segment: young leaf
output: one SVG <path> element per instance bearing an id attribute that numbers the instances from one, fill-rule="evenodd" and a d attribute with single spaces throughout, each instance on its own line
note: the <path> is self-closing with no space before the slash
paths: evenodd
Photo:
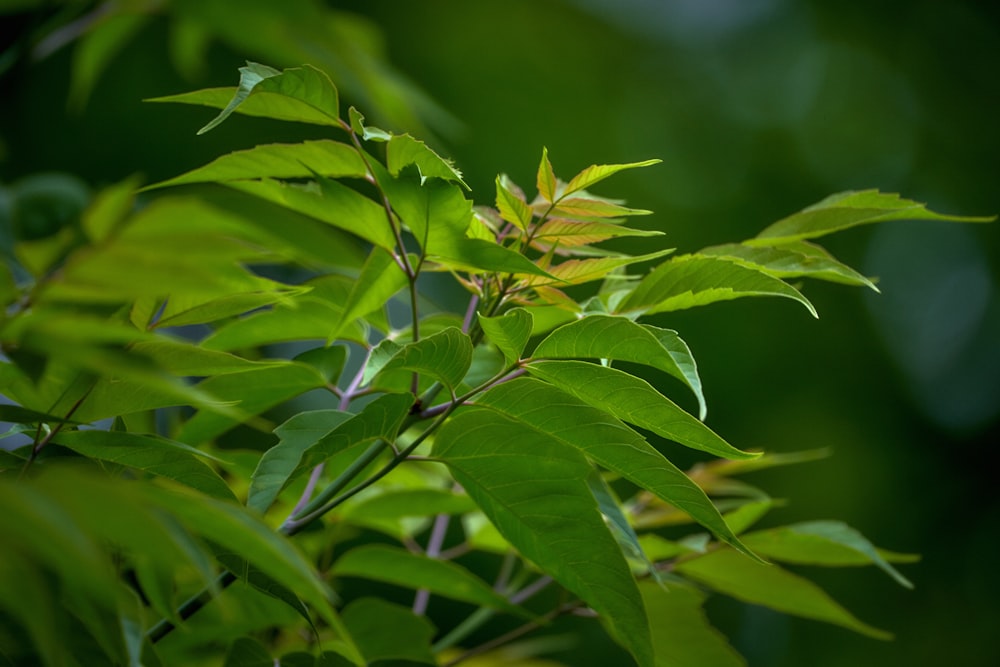
<path id="1" fill-rule="evenodd" d="M 752 533 L 745 537 L 746 543 L 756 545 L 761 554 L 781 561 L 799 564 L 830 565 L 840 566 L 875 564 L 902 586 L 913 589 L 913 584 L 893 567 L 882 553 L 858 531 L 839 521 L 810 521 Z"/>
<path id="2" fill-rule="evenodd" d="M 796 289 L 763 271 L 746 266 L 724 258 L 699 255 L 686 255 L 667 261 L 646 275 L 618 308 L 619 312 L 639 312 L 648 314 L 684 309 L 716 302 L 751 296 L 778 296 L 792 299 L 804 305 L 813 316 L 817 317 L 815 307 Z"/>
<path id="3" fill-rule="evenodd" d="M 623 170 L 650 166 L 660 163 L 659 158 L 635 163 L 608 165 L 593 165 L 585 169 L 571 179 L 561 196 L 565 197 L 573 193 L 587 188 Z"/>
<path id="4" fill-rule="evenodd" d="M 630 651 L 642 667 L 653 664 L 647 619 L 635 584 L 619 547 L 605 525 L 585 481 L 592 468 L 580 452 L 537 430 L 484 407 L 461 409 L 441 428 L 435 440 L 434 455 L 444 460 L 457 480 L 506 539 L 525 556 L 592 607 L 601 616 L 615 639 Z"/>
<path id="5" fill-rule="evenodd" d="M 366 664 L 375 664 L 382 660 L 384 664 L 402 664 L 419 663 L 433 665 L 438 665 L 430 648 L 430 643 L 436 631 L 426 617 L 414 615 L 410 609 L 376 598 L 366 597 L 354 601 L 343 610 L 344 623 L 360 650 Z"/>
<path id="6" fill-rule="evenodd" d="M 746 667 L 746 662 L 731 646 L 724 635 L 710 624 L 703 608 L 706 595 L 693 586 L 672 582 L 666 590 L 652 582 L 640 582 L 640 588 L 653 631 L 653 642 L 657 665 L 664 667 Z"/>
<path id="7" fill-rule="evenodd" d="M 394 136 L 391 133 L 376 127 L 365 125 L 365 118 L 355 107 L 351 106 L 348 111 L 349 121 L 352 131 L 361 136 L 363 140 L 368 141 L 384 142 L 388 141 Z"/>
<path id="8" fill-rule="evenodd" d="M 533 216 L 531 209 L 521 197 L 506 186 L 503 177 L 499 176 L 496 179 L 496 206 L 502 218 L 522 231 L 526 230 L 531 223 Z"/>
<path id="9" fill-rule="evenodd" d="M 803 241 L 787 243 L 777 247 L 754 247 L 742 244 L 726 244 L 702 249 L 699 254 L 732 258 L 755 266 L 778 278 L 806 277 L 844 284 L 868 287 L 876 292 L 880 291 L 872 281 L 848 266 L 837 261 L 829 253 L 819 246 Z"/>
<path id="10" fill-rule="evenodd" d="M 751 459 L 761 455 L 736 449 L 694 417 L 683 410 L 644 381 L 617 369 L 579 361 L 538 361 L 528 365 L 529 372 L 592 405 L 611 414 L 620 419 L 651 431 L 674 442 L 724 458 L 737 459 Z"/>
<path id="11" fill-rule="evenodd" d="M 662 231 L 654 231 L 640 230 L 606 222 L 580 222 L 559 218 L 549 219 L 536 229 L 534 237 L 536 242 L 548 239 L 557 242 L 561 248 L 584 246 L 617 237 L 647 237 L 664 235 Z"/>
<path id="12" fill-rule="evenodd" d="M 298 466 L 304 451 L 313 445 L 325 435 L 351 417 L 350 413 L 334 410 L 318 410 L 295 415 L 274 430 L 280 441 L 264 453 L 251 477 L 247 501 L 247 507 L 262 514 L 266 512 Z"/>
<path id="13" fill-rule="evenodd" d="M 547 148 L 543 148 L 543 152 L 540 164 L 538 169 L 536 181 L 537 189 L 541 197 L 547 202 L 552 203 L 555 199 L 556 193 L 557 181 L 550 161 L 548 157 Z"/>
<path id="14" fill-rule="evenodd" d="M 636 215 L 650 215 L 652 211 L 641 209 L 632 209 L 610 200 L 589 196 L 587 197 L 572 197 L 560 199 L 552 212 L 551 216 L 588 220 L 596 218 L 617 218 Z"/>
<path id="15" fill-rule="evenodd" d="M 982 217 L 958 216 L 946 214 L 940 214 L 927 210 L 924 204 L 902 198 L 897 194 L 882 193 L 876 190 L 845 192 L 829 196 L 823 200 L 769 226 L 752 239 L 745 241 L 746 246 L 773 246 L 818 237 L 859 225 L 894 220 L 929 220 L 963 222 L 991 222 L 996 216 Z"/>
<path id="16" fill-rule="evenodd" d="M 346 144 L 329 140 L 313 140 L 295 144 L 276 144 L 260 145 L 251 149 L 236 151 L 222 156 L 203 166 L 176 177 L 148 186 L 144 190 L 194 183 L 213 182 L 268 178 L 282 179 L 297 178 L 309 178 L 314 173 L 333 178 L 346 177 L 363 178 L 367 172 L 366 165 L 355 148 Z"/>
<path id="17" fill-rule="evenodd" d="M 570 259 L 548 269 L 549 277 L 532 277 L 527 280 L 527 284 L 534 286 L 561 284 L 566 285 L 574 285 L 605 278 L 611 272 L 622 267 L 641 262 L 653 260 L 672 253 L 674 249 L 666 249 L 656 252 L 638 256 L 616 256 L 581 259 Z"/>
<path id="18" fill-rule="evenodd" d="M 736 537 L 705 493 L 682 472 L 640 436 L 606 412 L 578 400 L 563 391 L 529 378 L 518 378 L 492 388 L 477 398 L 475 405 L 494 411 L 517 424 L 520 429 L 578 450 L 603 467 L 619 474 L 633 483 L 682 510 L 728 543 L 752 556 Z M 609 386 L 607 390 L 610 395 L 615 389 Z"/>
<path id="19" fill-rule="evenodd" d="M 764 565 L 746 558 L 729 549 L 721 549 L 677 563 L 675 567 L 680 574 L 700 582 L 722 593 L 750 603 L 762 605 L 781 612 L 839 625 L 877 639 L 891 639 L 890 634 L 862 622 L 841 606 L 816 585 L 775 565 Z"/>
<path id="20" fill-rule="evenodd" d="M 198 458 L 206 454 L 189 446 L 152 435 L 142 435 L 124 432 L 88 430 L 84 431 L 61 431 L 52 441 L 87 457 L 141 470 L 151 474 L 173 479 L 217 499 L 236 501 L 235 495 L 222 478 L 209 466 Z"/>
<path id="21" fill-rule="evenodd" d="M 470 367 L 472 359 L 472 345 L 468 336 L 456 328 L 450 327 L 444 330 L 413 343 L 406 344 L 393 355 L 381 368 L 373 380 L 377 385 L 378 376 L 395 370 L 402 369 L 429 375 L 440 381 L 452 390 L 460 384 Z"/>
<path id="22" fill-rule="evenodd" d="M 446 181 L 458 183 L 468 190 L 460 172 L 450 161 L 441 157 L 422 142 L 409 135 L 392 135 L 387 142 L 386 165 L 391 175 L 398 176 L 403 169 L 411 165 L 415 165 L 420 175 L 421 186 L 429 178 L 440 178 Z"/>
<path id="23" fill-rule="evenodd" d="M 354 548 L 345 554 L 334 564 L 331 573 L 338 577 L 349 576 L 362 577 L 415 589 L 425 589 L 436 595 L 518 615 L 525 616 L 525 612 L 509 602 L 473 573 L 457 564 L 411 553 L 403 549 L 386 545 L 372 544 Z"/>
<path id="24" fill-rule="evenodd" d="M 600 315 L 593 315 L 563 326 L 554 331 L 537 346 L 532 354 L 535 359 L 551 358 L 556 359 L 605 359 L 644 364 L 665 371 L 687 385 L 694 393 L 698 401 L 700 410 L 699 419 L 704 420 L 706 413 L 706 406 L 696 365 L 688 347 L 674 331 L 638 324 L 626 318 Z"/>
<path id="25" fill-rule="evenodd" d="M 488 339 L 499 348 L 508 364 L 516 364 L 520 357 L 531 335 L 533 318 L 531 314 L 522 308 L 516 308 L 501 316 L 493 317 L 488 317 L 478 314 L 478 321 Z"/>

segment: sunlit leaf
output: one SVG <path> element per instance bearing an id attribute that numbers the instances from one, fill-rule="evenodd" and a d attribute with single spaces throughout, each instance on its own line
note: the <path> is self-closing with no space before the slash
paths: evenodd
<path id="1" fill-rule="evenodd" d="M 762 605 L 781 612 L 839 625 L 877 639 L 891 639 L 890 634 L 862 622 L 841 606 L 815 584 L 774 565 L 763 565 L 728 549 L 721 549 L 677 563 L 675 567 L 678 572 L 725 594 L 750 603 Z"/>
<path id="2" fill-rule="evenodd" d="M 508 188 L 502 177 L 498 176 L 496 180 L 496 206 L 502 218 L 523 231 L 531 224 L 533 214 L 530 208 L 522 198 Z"/>
<path id="3" fill-rule="evenodd" d="M 635 215 L 650 215 L 652 211 L 641 209 L 632 209 L 602 198 L 590 197 L 569 197 L 560 199 L 552 212 L 552 217 L 562 217 L 587 219 L 592 218 L 616 218 Z"/>
<path id="4" fill-rule="evenodd" d="M 403 169 L 411 165 L 415 165 L 419 172 L 421 185 L 429 178 L 440 178 L 450 182 L 456 182 L 469 189 L 462 179 L 460 171 L 448 160 L 441 157 L 422 142 L 407 134 L 392 136 L 388 139 L 386 153 L 386 165 L 390 173 L 394 176 L 398 176 Z"/>
<path id="5" fill-rule="evenodd" d="M 777 247 L 755 247 L 742 244 L 726 244 L 702 249 L 699 254 L 731 258 L 751 264 L 764 270 L 777 278 L 806 277 L 844 284 L 868 287 L 876 292 L 880 291 L 872 281 L 848 266 L 837 261 L 829 253 L 819 246 L 803 241 L 785 243 Z"/>
<path id="6" fill-rule="evenodd" d="M 490 272 L 532 275 L 553 278 L 549 273 L 521 254 L 494 242 L 476 238 L 466 238 L 456 242 L 443 251 L 436 253 L 435 260 L 454 269 L 476 273 Z"/>
<path id="7" fill-rule="evenodd" d="M 672 253 L 672 248 L 638 256 L 618 256 L 567 260 L 555 266 L 548 267 L 548 272 L 551 277 L 532 277 L 527 279 L 527 284 L 532 286 L 561 284 L 566 285 L 580 284 L 586 282 L 603 279 L 613 270 L 629 265 L 659 258 Z"/>
<path id="8" fill-rule="evenodd" d="M 527 366 L 530 373 L 555 385 L 561 389 L 600 409 L 608 412 L 620 419 L 651 431 L 669 440 L 725 458 L 738 459 L 751 459 L 760 455 L 742 451 L 729 444 L 696 418 L 683 410 L 643 380 L 616 369 L 595 364 L 576 361 L 538 361 Z"/>
<path id="9" fill-rule="evenodd" d="M 416 178 L 405 175 L 399 178 L 391 178 L 376 169 L 380 182 L 386 193 L 393 208 L 428 255 L 448 255 L 456 244 L 464 240 L 466 232 L 472 220 L 472 202 L 466 199 L 460 186 L 439 179 L 423 182 Z"/>
<path id="10" fill-rule="evenodd" d="M 618 308 L 619 312 L 640 312 L 648 314 L 684 309 L 716 302 L 752 296 L 779 296 L 795 300 L 805 306 L 813 316 L 817 316 L 814 307 L 798 290 L 763 271 L 722 258 L 698 255 L 686 255 L 667 261 L 646 275 Z"/>
<path id="11" fill-rule="evenodd" d="M 674 331 L 638 324 L 626 318 L 594 315 L 570 323 L 554 331 L 535 348 L 532 357 L 537 359 L 548 358 L 606 359 L 643 364 L 665 371 L 685 384 L 693 391 L 698 400 L 701 420 L 705 418 L 706 406 L 696 365 L 689 349 Z"/>
<path id="12" fill-rule="evenodd" d="M 501 350 L 508 364 L 514 364 L 519 360 L 531 335 L 533 318 L 530 313 L 522 308 L 518 308 L 496 317 L 488 317 L 478 314 L 478 321 L 489 340 Z"/>
<path id="13" fill-rule="evenodd" d="M 537 229 L 534 235 L 536 241 L 548 239 L 558 243 L 562 247 L 573 247 L 595 243 L 612 238 L 625 237 L 646 237 L 663 235 L 663 232 L 641 230 L 604 222 L 580 222 L 558 218 L 548 220 Z"/>
<path id="14" fill-rule="evenodd" d="M 605 525 L 586 482 L 592 468 L 581 453 L 542 432 L 482 406 L 457 412 L 440 430 L 435 440 L 434 455 L 447 463 L 453 475 L 505 538 L 527 557 L 598 612 L 616 640 L 631 651 L 641 666 L 653 664 L 647 623 L 637 588 L 619 547 Z"/>
<path id="15" fill-rule="evenodd" d="M 587 188 L 623 170 L 645 167 L 657 164 L 662 160 L 654 159 L 635 163 L 608 165 L 591 165 L 572 178 L 563 191 L 562 197 Z"/>
<path id="16" fill-rule="evenodd" d="M 849 191 L 829 196 L 823 200 L 773 224 L 745 243 L 752 246 L 771 246 L 818 237 L 859 225 L 894 220 L 929 220 L 963 222 L 991 222 L 996 216 L 983 217 L 957 216 L 931 212 L 921 203 L 901 198 L 898 194 L 882 193 L 876 190 Z"/>
<path id="17" fill-rule="evenodd" d="M 530 432 L 535 437 L 550 439 L 564 446 L 579 450 L 601 466 L 616 473 L 688 513 L 697 521 L 714 532 L 721 539 L 748 553 L 730 529 L 708 497 L 680 470 L 635 432 L 624 425 L 613 416 L 547 384 L 528 378 L 520 378 L 495 386 L 476 399 L 476 406 L 492 410 L 517 424 L 518 430 Z M 614 391 L 614 386 L 607 386 L 608 394 Z"/>
<path id="18" fill-rule="evenodd" d="M 540 196 L 550 203 L 554 201 L 555 197 L 557 182 L 551 163 L 548 157 L 547 148 L 543 148 L 543 152 L 536 179 L 537 188 Z"/>
<path id="19" fill-rule="evenodd" d="M 386 545 L 366 545 L 352 549 L 338 559 L 330 572 L 337 577 L 351 576 L 389 583 L 413 589 L 425 589 L 434 594 L 484 607 L 500 610 L 522 616 L 526 614 L 492 589 L 492 587 L 468 570 L 456 564 L 411 553 L 403 549 Z"/>

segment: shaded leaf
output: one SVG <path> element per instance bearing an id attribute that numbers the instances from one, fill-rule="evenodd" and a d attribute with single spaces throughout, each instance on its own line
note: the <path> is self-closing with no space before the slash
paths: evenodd
<path id="1" fill-rule="evenodd" d="M 222 667 L 274 667 L 274 662 L 266 648 L 256 640 L 250 637 L 242 637 L 237 639 L 230 645 Z"/>
<path id="2" fill-rule="evenodd" d="M 591 197 L 568 197 L 560 199 L 552 212 L 552 216 L 587 219 L 594 218 L 613 218 L 637 215 L 650 215 L 652 211 L 640 209 L 633 209 L 603 198 Z"/>
<path id="3" fill-rule="evenodd" d="M 393 584 L 413 589 L 425 589 L 434 594 L 484 607 L 495 609 L 522 616 L 527 614 L 498 593 L 473 573 L 457 564 L 412 553 L 400 548 L 383 545 L 366 545 L 349 550 L 332 567 L 333 576 L 354 576 Z"/>
<path id="4" fill-rule="evenodd" d="M 499 348 L 508 364 L 515 364 L 520 358 L 531 335 L 533 319 L 531 313 L 521 308 L 516 308 L 500 316 L 494 317 L 488 317 L 478 314 L 478 321 L 488 339 Z"/>
<path id="5" fill-rule="evenodd" d="M 638 324 L 626 318 L 598 315 L 592 315 L 560 327 L 553 332 L 536 347 L 531 356 L 536 359 L 551 358 L 605 359 L 643 364 L 665 371 L 685 384 L 694 392 L 700 407 L 700 419 L 705 420 L 706 406 L 700 380 L 694 359 L 687 346 L 674 331 Z"/>
<path id="6" fill-rule="evenodd" d="M 234 574 L 242 581 L 256 590 L 285 604 L 308 623 L 312 630 L 316 633 L 316 628 L 310 615 L 308 609 L 295 593 L 242 558 L 239 554 L 223 553 L 217 553 L 216 557 L 221 565 Z"/>
<path id="7" fill-rule="evenodd" d="M 876 190 L 850 191 L 832 195 L 819 202 L 773 224 L 745 243 L 752 246 L 765 246 L 776 245 L 818 237 L 858 225 L 895 220 L 915 220 L 919 219 L 960 222 L 990 222 L 995 216 L 983 217 L 957 216 L 937 213 L 927 210 L 924 204 L 910 200 L 902 199 L 898 194 L 882 193 Z"/>
<path id="8" fill-rule="evenodd" d="M 876 292 L 880 291 L 872 281 L 848 266 L 837 261 L 823 248 L 803 241 L 786 243 L 778 247 L 754 247 L 742 244 L 726 244 L 702 249 L 699 254 L 732 258 L 755 266 L 778 278 L 803 277 L 826 280 L 831 282 L 868 287 Z"/>
<path id="9" fill-rule="evenodd" d="M 409 343 L 401 347 L 380 369 L 373 380 L 377 385 L 379 376 L 395 370 L 402 369 L 432 376 L 453 390 L 460 384 L 470 367 L 472 359 L 472 344 L 469 336 L 452 326 L 444 330 L 413 343 Z"/>
<path id="10" fill-rule="evenodd" d="M 434 455 L 446 461 L 456 479 L 511 545 L 599 613 L 615 639 L 633 653 L 640 665 L 653 664 L 647 621 L 635 583 L 619 548 L 605 525 L 586 482 L 592 468 L 580 452 L 537 430 L 484 407 L 460 409 L 440 430 L 435 440 Z"/>
<path id="11" fill-rule="evenodd" d="M 649 575 L 656 581 L 662 583 L 662 579 L 654 564 L 648 559 L 639 541 L 638 536 L 626 516 L 619 499 L 599 471 L 593 470 L 587 481 L 591 491 L 598 503 L 599 509 L 627 558 L 640 563 L 645 567 L 645 573 Z"/>
<path id="12" fill-rule="evenodd" d="M 643 380 L 616 369 L 580 361 L 538 361 L 528 365 L 529 372 L 590 404 L 619 418 L 677 443 L 725 458 L 740 459 L 756 458 L 760 454 L 741 451 L 735 448 L 694 417 L 683 410 Z"/>
<path id="13" fill-rule="evenodd" d="M 618 307 L 619 312 L 639 312 L 647 314 L 684 309 L 716 302 L 751 296 L 778 296 L 792 299 L 804 305 L 813 316 L 817 316 L 814 307 L 798 290 L 765 272 L 724 258 L 698 255 L 685 255 L 664 263 L 646 275 Z"/>
<path id="14" fill-rule="evenodd" d="M 459 186 L 439 179 L 423 182 L 409 174 L 394 179 L 373 166 L 380 184 L 386 193 L 393 209 L 409 229 L 427 255 L 448 255 L 462 241 L 472 220 L 472 202 L 466 199 Z"/>
<path id="15" fill-rule="evenodd" d="M 677 563 L 675 567 L 679 573 L 705 584 L 722 593 L 750 603 L 762 605 L 781 612 L 839 625 L 877 639 L 891 639 L 890 634 L 862 622 L 841 606 L 816 585 L 775 565 L 763 565 L 728 549 L 721 549 Z"/>
<path id="16" fill-rule="evenodd" d="M 424 617 L 414 615 L 410 609 L 376 598 L 366 597 L 352 602 L 343 611 L 344 622 L 367 664 L 382 660 L 387 661 L 409 661 L 433 665 L 437 664 L 429 644 L 436 631 L 432 624 Z"/>

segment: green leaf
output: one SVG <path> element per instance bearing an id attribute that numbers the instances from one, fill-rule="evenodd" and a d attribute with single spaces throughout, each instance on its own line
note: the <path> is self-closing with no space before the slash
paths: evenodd
<path id="1" fill-rule="evenodd" d="M 509 365 L 515 364 L 520 358 L 531 335 L 533 318 L 531 314 L 522 308 L 516 308 L 500 316 L 494 317 L 488 317 L 478 314 L 478 322 L 489 340 L 500 349 Z"/>
<path id="2" fill-rule="evenodd" d="M 259 414 L 309 390 L 326 386 L 325 378 L 313 368 L 303 364 L 290 362 L 286 365 L 212 377 L 196 385 L 199 389 L 221 401 L 235 404 L 235 408 L 248 417 Z M 201 410 L 184 424 L 177 436 L 178 440 L 198 444 L 219 436 L 238 424 L 239 420 L 228 415 Z"/>
<path id="3" fill-rule="evenodd" d="M 376 174 L 394 210 L 409 229 L 427 255 L 447 254 L 459 243 L 465 239 L 466 232 L 472 220 L 472 202 L 466 199 L 459 186 L 437 179 L 424 183 L 411 175 L 393 179 L 376 169 Z"/>
<path id="4" fill-rule="evenodd" d="M 60 431 L 52 441 L 89 458 L 125 466 L 177 481 L 215 498 L 236 501 L 235 495 L 218 473 L 200 459 L 205 454 L 189 446 L 153 435 L 140 435 L 128 432 L 87 430 L 83 431 Z"/>
<path id="5" fill-rule="evenodd" d="M 303 185 L 270 179 L 233 181 L 227 182 L 227 186 L 311 217 L 353 234 L 360 238 L 391 251 L 396 244 L 384 210 L 379 204 L 334 180 L 323 178 L 318 185 L 314 183 Z"/>
<path id="6" fill-rule="evenodd" d="M 676 571 L 685 576 L 700 582 L 722 593 L 750 603 L 762 605 L 781 612 L 835 624 L 878 639 L 891 639 L 890 634 L 862 622 L 841 606 L 816 585 L 775 565 L 765 565 L 751 560 L 729 549 L 721 549 L 675 564 Z"/>
<path id="7" fill-rule="evenodd" d="M 666 249 L 656 252 L 638 256 L 617 256 L 580 259 L 570 259 L 547 269 L 550 276 L 541 278 L 533 277 L 526 282 L 531 286 L 552 285 L 573 285 L 605 278 L 610 273 L 615 270 L 629 265 L 659 258 L 672 253 L 674 249 Z"/>
<path id="8" fill-rule="evenodd" d="M 391 136 L 388 140 L 386 152 L 386 165 L 391 175 L 398 176 L 403 169 L 411 165 L 416 166 L 420 176 L 421 185 L 429 178 L 440 178 L 446 181 L 458 183 L 468 190 L 460 172 L 450 161 L 441 157 L 422 142 L 407 134 Z"/>
<path id="9" fill-rule="evenodd" d="M 591 165 L 572 178 L 562 193 L 560 199 L 578 191 L 583 190 L 623 170 L 650 166 L 660 163 L 659 158 L 635 163 L 607 165 Z"/>
<path id="10" fill-rule="evenodd" d="M 352 131 L 361 136 L 365 141 L 385 142 L 390 140 L 394 134 L 376 127 L 365 125 L 365 117 L 353 106 L 349 108 L 349 118 Z"/>
<path id="11" fill-rule="evenodd" d="M 350 413 L 334 410 L 318 410 L 297 414 L 275 429 L 275 433 L 279 438 L 279 442 L 264 453 L 251 477 L 247 501 L 247 507 L 262 514 L 267 511 L 281 491 L 287 484 L 292 474 L 298 466 L 304 452 L 336 427 L 351 417 Z"/>
<path id="12" fill-rule="evenodd" d="M 100 242 L 109 237 L 127 218 L 132 211 L 135 198 L 135 191 L 141 180 L 137 177 L 132 177 L 103 189 L 96 195 L 81 216 L 81 224 L 91 242 Z"/>
<path id="13" fill-rule="evenodd" d="M 197 132 L 200 136 L 219 125 L 242 106 L 252 96 L 280 97 L 282 100 L 266 100 L 254 106 L 252 115 L 264 115 L 283 120 L 296 120 L 304 122 L 316 122 L 316 117 L 326 117 L 326 124 L 339 125 L 339 104 L 337 91 L 327 75 L 318 69 L 309 65 L 287 69 L 282 72 L 260 64 L 248 62 L 246 67 L 240 68 L 240 83 L 235 94 L 219 115 Z M 161 98 L 153 101 L 182 101 L 186 100 Z"/>
<path id="14" fill-rule="evenodd" d="M 222 156 L 203 166 L 176 177 L 145 187 L 144 190 L 194 183 L 211 182 L 227 182 L 237 180 L 269 178 L 277 179 L 308 178 L 315 173 L 334 178 L 346 177 L 361 178 L 367 174 L 365 163 L 355 148 L 346 144 L 329 140 L 313 140 L 295 144 L 274 144 L 260 145 L 251 149 L 236 151 Z"/>
<path id="15" fill-rule="evenodd" d="M 282 602 L 307 622 L 313 631 L 316 632 L 316 628 L 307 608 L 295 593 L 254 566 L 238 554 L 226 553 L 217 553 L 216 557 L 221 565 L 234 574 L 242 581 L 256 590 L 266 595 Z"/>
<path id="16" fill-rule="evenodd" d="M 446 249 L 435 253 L 435 260 L 453 269 L 475 273 L 489 272 L 531 275 L 553 278 L 552 275 L 521 254 L 494 242 L 476 238 L 465 238 L 455 242 Z"/>
<path id="17" fill-rule="evenodd" d="M 274 661 L 265 647 L 256 640 L 250 637 L 237 638 L 229 647 L 222 667 L 274 667 Z"/>
<path id="18" fill-rule="evenodd" d="M 557 181 L 550 161 L 548 157 L 547 148 L 543 148 L 543 152 L 536 179 L 537 190 L 542 198 L 546 201 L 550 203 L 554 201 L 556 194 Z"/>
<path id="19" fill-rule="evenodd" d="M 667 590 L 651 582 L 640 582 L 639 586 L 650 620 L 657 667 L 746 667 L 746 661 L 731 647 L 724 634 L 710 624 L 703 607 L 706 596 L 695 587 L 672 582 Z"/>
<path id="20" fill-rule="evenodd" d="M 583 246 L 613 238 L 624 237 L 643 237 L 660 236 L 664 233 L 659 231 L 640 230 L 606 222 L 581 222 L 557 218 L 548 220 L 536 229 L 534 236 L 535 240 L 551 239 L 557 242 L 561 248 Z"/>
<path id="21" fill-rule="evenodd" d="M 430 643 L 436 631 L 432 624 L 424 617 L 414 615 L 410 609 L 376 598 L 366 597 L 354 601 L 343 610 L 343 621 L 368 665 L 381 661 L 415 662 L 433 665 L 438 665 L 430 648 Z"/>
<path id="22" fill-rule="evenodd" d="M 763 271 L 720 257 L 713 257 L 694 254 L 674 258 L 662 264 L 645 276 L 619 307 L 620 312 L 639 312 L 648 314 L 678 310 L 749 296 L 778 296 L 792 299 L 804 305 L 814 317 L 818 316 L 813 306 L 798 290 Z"/>
<path id="23" fill-rule="evenodd" d="M 344 505 L 337 515 L 343 521 L 365 526 L 399 537 L 410 533 L 412 529 L 406 519 L 433 516 L 439 514 L 462 515 L 476 509 L 474 504 L 468 496 L 443 489 L 425 488 L 404 489 L 384 489 L 382 493 Z"/>
<path id="24" fill-rule="evenodd" d="M 72 76 L 69 93 L 69 106 L 78 112 L 82 111 L 100 75 L 128 43 L 133 38 L 148 24 L 152 16 L 144 12 L 131 11 L 125 6 L 118 6 L 102 12 L 100 19 L 89 25 L 78 37 L 72 60 Z"/>
<path id="25" fill-rule="evenodd" d="M 634 209 L 626 207 L 614 201 L 596 197 L 589 196 L 587 197 L 572 197 L 560 199 L 557 206 L 551 211 L 551 216 L 587 220 L 606 218 L 617 218 L 636 215 L 650 215 L 652 211 L 641 209 Z"/>
<path id="26" fill-rule="evenodd" d="M 529 372 L 592 405 L 611 414 L 620 419 L 651 431 L 674 442 L 718 456 L 733 459 L 753 459 L 761 454 L 741 451 L 729 444 L 700 421 L 683 410 L 644 381 L 617 369 L 579 361 L 541 361 L 528 364 Z"/>
<path id="27" fill-rule="evenodd" d="M 251 361 L 226 352 L 205 349 L 191 344 L 164 337 L 158 340 L 138 342 L 131 347 L 133 353 L 149 359 L 158 367 L 176 376 L 196 376 L 203 377 L 255 370 L 284 365 L 285 361 Z"/>
<path id="28" fill-rule="evenodd" d="M 335 386 L 343 370 L 349 355 L 349 348 L 345 345 L 319 346 L 294 356 L 293 361 L 304 363 L 316 369 L 328 383 Z"/>
<path id="29" fill-rule="evenodd" d="M 773 224 L 745 243 L 752 246 L 765 246 L 778 245 L 822 236 L 858 225 L 895 220 L 929 220 L 963 222 L 991 222 L 996 216 L 982 217 L 956 216 L 929 211 L 924 204 L 902 198 L 897 194 L 882 193 L 876 190 L 849 191 L 829 196 L 823 200 Z"/>
<path id="30" fill-rule="evenodd" d="M 551 358 L 605 359 L 643 364 L 662 370 L 686 384 L 694 393 L 698 400 L 700 411 L 699 418 L 704 420 L 707 409 L 696 364 L 688 347 L 675 331 L 638 324 L 626 318 L 598 315 L 593 315 L 563 326 L 555 330 L 536 347 L 531 356 L 536 359 Z"/>
<path id="31" fill-rule="evenodd" d="M 413 343 L 402 346 L 380 369 L 373 380 L 376 385 L 380 376 L 395 370 L 402 369 L 429 375 L 440 381 L 453 391 L 459 385 L 471 366 L 472 356 L 472 344 L 469 336 L 453 326 Z"/>
<path id="32" fill-rule="evenodd" d="M 530 378 L 518 378 L 492 388 L 477 398 L 475 405 L 495 411 L 517 424 L 518 428 L 578 450 L 603 467 L 619 474 L 633 483 L 686 512 L 724 541 L 752 556 L 736 537 L 705 493 L 681 471 L 640 436 L 603 410 L 593 407 L 554 387 Z M 608 395 L 615 391 L 613 386 L 605 384 Z"/>
<path id="33" fill-rule="evenodd" d="M 841 566 L 875 564 L 902 586 L 913 589 L 913 584 L 893 567 L 878 549 L 859 532 L 841 521 L 826 521 L 805 522 L 748 534 L 745 538 L 746 544 L 754 544 L 762 555 L 785 562 L 804 564 Z"/>
<path id="34" fill-rule="evenodd" d="M 532 221 L 533 215 L 531 208 L 518 194 L 507 187 L 504 177 L 498 176 L 496 180 L 496 206 L 502 218 L 522 231 L 526 230 Z"/>
<path id="35" fill-rule="evenodd" d="M 662 578 L 656 567 L 647 557 L 640 543 L 639 538 L 629 521 L 619 499 L 599 471 L 595 469 L 588 478 L 588 485 L 598 504 L 599 510 L 604 517 L 612 533 L 622 549 L 626 557 L 643 565 L 646 573 L 659 583 L 662 583 Z"/>
<path id="36" fill-rule="evenodd" d="M 351 576 L 389 583 L 413 589 L 425 589 L 434 594 L 488 608 L 495 609 L 521 616 L 527 616 L 525 612 L 509 602 L 473 573 L 457 564 L 412 553 L 400 548 L 383 545 L 366 545 L 349 550 L 335 563 L 331 571 L 337 577 Z"/>
<path id="37" fill-rule="evenodd" d="M 868 287 L 876 292 L 880 291 L 872 281 L 848 266 L 837 261 L 824 249 L 816 245 L 803 241 L 786 243 L 778 247 L 753 247 L 742 244 L 726 244 L 702 249 L 699 254 L 726 257 L 755 266 L 778 278 L 808 277 L 843 284 Z"/>
<path id="38" fill-rule="evenodd" d="M 382 307 L 395 295 L 408 284 L 408 278 L 392 254 L 378 248 L 373 248 L 366 261 L 357 280 L 353 284 L 338 327 L 329 337 L 334 339 L 358 318 Z"/>
<path id="39" fill-rule="evenodd" d="M 522 554 L 597 611 L 616 640 L 628 649 L 642 666 L 653 664 L 647 620 L 633 579 L 619 547 L 603 521 L 586 481 L 592 467 L 579 451 L 542 432 L 484 407 L 460 409 L 437 433 L 433 454 L 447 463 L 453 475 L 500 532 Z"/>

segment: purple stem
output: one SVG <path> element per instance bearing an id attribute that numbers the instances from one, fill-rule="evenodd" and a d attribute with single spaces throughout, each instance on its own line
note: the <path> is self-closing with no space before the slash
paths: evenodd
<path id="1" fill-rule="evenodd" d="M 514 594 L 510 596 L 509 601 L 513 604 L 519 604 L 533 596 L 548 586 L 553 581 L 551 577 L 543 576 Z"/>
<path id="2" fill-rule="evenodd" d="M 437 558 L 440 554 L 447 532 L 450 520 L 450 516 L 446 514 L 439 514 L 435 519 L 425 552 L 428 557 Z M 413 605 L 413 612 L 418 615 L 423 615 L 426 611 L 430 596 L 428 589 L 419 589 L 416 594 Z"/>
<path id="3" fill-rule="evenodd" d="M 465 316 L 463 320 L 462 329 L 462 333 L 468 333 L 471 327 L 479 301 L 478 295 L 473 294 L 469 302 Z"/>

